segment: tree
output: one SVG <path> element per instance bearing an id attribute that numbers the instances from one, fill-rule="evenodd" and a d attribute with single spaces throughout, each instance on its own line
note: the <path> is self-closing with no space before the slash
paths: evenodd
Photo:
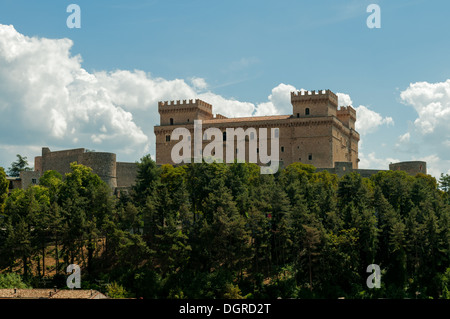
<path id="1" fill-rule="evenodd" d="M 48 211 L 49 201 L 48 190 L 40 186 L 34 186 L 25 190 L 19 189 L 14 190 L 8 198 L 6 204 L 4 225 L 5 229 L 5 244 L 4 248 L 9 259 L 9 264 L 12 265 L 17 259 L 21 259 L 24 278 L 28 278 L 31 261 L 31 259 L 36 253 L 40 252 L 42 247 L 41 243 L 46 240 L 42 237 L 42 230 L 47 227 L 46 222 L 42 217 Z"/>
<path id="2" fill-rule="evenodd" d="M 304 235 L 302 239 L 303 249 L 300 254 L 301 256 L 306 258 L 306 262 L 308 270 L 309 278 L 309 287 L 312 292 L 313 288 L 313 266 L 317 261 L 317 257 L 319 253 L 317 248 L 321 242 L 321 235 L 318 229 L 306 225 L 302 225 L 305 231 Z"/>
<path id="3" fill-rule="evenodd" d="M 92 169 L 83 165 L 71 163 L 71 172 L 66 174 L 66 178 L 61 187 L 58 198 L 58 203 L 61 209 L 64 227 L 62 234 L 61 242 L 63 245 L 63 255 L 66 263 L 75 263 L 75 259 L 80 257 L 84 260 L 84 247 L 86 247 L 87 253 L 87 270 L 90 275 L 93 271 L 93 261 L 94 255 L 98 248 L 97 243 L 102 235 L 102 227 L 107 217 L 112 213 L 115 204 L 115 200 L 112 196 L 110 187 L 97 175 L 92 173 Z"/>
<path id="4" fill-rule="evenodd" d="M 8 187 L 9 183 L 7 179 L 6 180 L 6 175 L 4 170 L 1 166 L 0 169 L 0 214 L 2 214 L 4 210 L 4 206 L 8 195 Z"/>
<path id="5" fill-rule="evenodd" d="M 8 170 L 8 175 L 14 177 L 19 177 L 21 171 L 30 171 L 32 170 L 28 165 L 27 157 L 23 157 L 19 154 L 17 154 L 17 161 L 13 162 Z"/>
<path id="6" fill-rule="evenodd" d="M 124 287 L 116 282 L 114 282 L 112 283 L 107 285 L 107 296 L 110 298 L 118 299 L 123 298 L 128 298 L 130 294 L 128 293 Z"/>
<path id="7" fill-rule="evenodd" d="M 449 174 L 445 174 L 441 173 L 439 181 L 439 185 L 440 189 L 447 193 L 449 193 L 450 191 L 450 176 Z"/>
<path id="8" fill-rule="evenodd" d="M 22 289 L 26 289 L 30 288 L 27 284 L 22 281 L 22 277 L 19 275 L 15 273 L 2 273 L 4 274 L 0 274 L 0 289 L 11 289 L 15 288 Z"/>
<path id="9" fill-rule="evenodd" d="M 136 182 L 133 188 L 134 194 L 134 198 L 135 202 L 141 206 L 144 206 L 147 198 L 153 191 L 158 183 L 160 179 L 160 170 L 157 166 L 155 161 L 149 156 L 151 155 L 146 155 L 139 160 L 137 171 Z"/>

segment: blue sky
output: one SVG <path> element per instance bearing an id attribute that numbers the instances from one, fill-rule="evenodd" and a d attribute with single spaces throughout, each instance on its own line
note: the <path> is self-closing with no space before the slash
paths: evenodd
<path id="1" fill-rule="evenodd" d="M 80 1 L 22 1 L 2 0 L 0 7 L 0 25 L 4 30 L 0 35 L 0 165 L 8 168 L 18 152 L 31 160 L 47 145 L 53 150 L 81 147 L 117 153 L 118 160 L 135 161 L 148 152 L 154 155 L 153 125 L 158 123 L 157 101 L 199 97 L 212 104 L 215 111 L 230 116 L 277 113 L 289 114 L 289 89 L 319 90 L 328 89 L 340 94 L 340 101 L 350 102 L 357 109 L 361 136 L 360 151 L 360 168 L 387 168 L 390 161 L 427 160 L 429 172 L 437 177 L 441 172 L 450 174 L 450 80 L 450 44 L 448 40 L 450 1 L 294 1 L 216 1 L 212 0 L 182 1 Z M 81 7 L 81 29 L 71 29 L 66 26 L 67 6 L 73 2 Z M 381 29 L 367 28 L 367 5 L 377 3 L 381 10 Z M 18 35 L 23 35 L 26 40 L 18 40 Z M 36 75 L 36 81 L 28 80 Z"/>

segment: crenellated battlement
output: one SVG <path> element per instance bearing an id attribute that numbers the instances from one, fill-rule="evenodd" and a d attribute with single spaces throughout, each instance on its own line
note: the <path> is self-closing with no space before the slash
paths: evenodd
<path id="1" fill-rule="evenodd" d="M 356 119 L 356 110 L 351 106 L 341 106 L 339 110 L 337 110 L 337 113 L 338 117 L 341 116 L 348 115 L 354 119 L 355 121 Z"/>
<path id="2" fill-rule="evenodd" d="M 338 98 L 332 91 L 328 90 L 320 90 L 316 91 L 314 90 L 310 91 L 302 90 L 304 91 L 291 92 L 291 101 L 304 101 L 314 99 L 327 99 L 336 104 L 337 104 Z"/>
<path id="3" fill-rule="evenodd" d="M 212 105 L 199 99 L 190 99 L 188 100 L 183 100 L 159 101 L 158 104 L 158 109 L 174 107 L 180 108 L 189 107 L 203 107 L 208 109 L 212 111 Z"/>

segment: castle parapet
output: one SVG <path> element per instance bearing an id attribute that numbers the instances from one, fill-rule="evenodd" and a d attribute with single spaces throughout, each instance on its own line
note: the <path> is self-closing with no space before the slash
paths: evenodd
<path id="1" fill-rule="evenodd" d="M 337 113 L 338 117 L 341 116 L 349 116 L 354 120 L 356 120 L 356 110 L 351 106 L 341 106 L 339 110 L 337 110 Z"/>
<path id="2" fill-rule="evenodd" d="M 190 99 L 188 100 L 183 100 L 159 101 L 158 104 L 158 110 L 160 111 L 176 109 L 185 108 L 190 108 L 197 107 L 202 108 L 210 112 L 212 112 L 212 105 L 199 99 Z"/>
<path id="3" fill-rule="evenodd" d="M 213 119 L 212 109 L 212 105 L 199 99 L 190 99 L 188 100 L 182 100 L 162 101 L 158 102 L 158 109 L 160 116 L 160 125 L 169 125 L 182 124 L 193 123 L 194 120 Z"/>
<path id="4" fill-rule="evenodd" d="M 336 94 L 329 90 L 319 90 L 316 92 L 315 90 L 309 91 L 304 90 L 302 91 L 291 92 L 291 102 L 310 102 L 313 100 L 327 100 L 331 102 L 333 104 L 337 106 L 338 104 L 338 98 Z"/>

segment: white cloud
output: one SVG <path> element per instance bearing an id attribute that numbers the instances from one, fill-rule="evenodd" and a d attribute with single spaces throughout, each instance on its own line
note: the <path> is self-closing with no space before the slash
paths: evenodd
<path id="1" fill-rule="evenodd" d="M 355 109 L 357 114 L 356 129 L 361 135 L 363 135 L 375 132 L 378 127 L 382 125 L 394 125 L 394 120 L 390 117 L 385 117 L 363 105 L 360 105 Z"/>
<path id="2" fill-rule="evenodd" d="M 357 113 L 356 130 L 362 135 L 363 135 L 375 132 L 379 126 L 384 125 L 394 125 L 394 120 L 390 117 L 384 117 L 380 114 L 374 111 L 363 105 L 359 105 L 355 109 Z M 353 106 L 353 102 L 349 94 L 343 93 L 335 93 L 338 97 L 338 106 Z"/>
<path id="3" fill-rule="evenodd" d="M 105 143 L 104 148 L 117 151 L 128 148 L 141 148 L 148 142 L 148 138 L 135 123 L 131 113 L 116 105 L 111 99 L 110 93 L 101 84 L 95 75 L 90 74 L 81 67 L 81 57 L 71 56 L 70 52 L 73 42 L 68 39 L 49 39 L 24 36 L 16 31 L 13 26 L 0 25 L 0 106 L 1 112 L 0 123 L 1 143 L 9 145 L 59 145 L 63 143 L 67 147 L 78 147 L 101 141 Z M 108 132 L 107 136 L 99 135 L 101 127 Z"/>
<path id="4" fill-rule="evenodd" d="M 421 82 L 411 83 L 407 89 L 401 92 L 400 97 L 405 104 L 410 105 L 416 110 L 418 117 L 414 122 L 415 126 L 419 129 L 422 134 L 430 134 L 440 129 L 444 129 L 445 133 L 450 134 L 450 127 L 448 124 L 450 120 L 450 79 L 446 80 L 448 81 L 435 83 Z"/>
<path id="5" fill-rule="evenodd" d="M 273 115 L 284 114 L 291 114 L 292 112 L 291 96 L 290 93 L 298 90 L 293 86 L 282 83 L 272 89 L 272 93 L 268 97 L 268 102 L 259 103 L 256 109 L 255 116 Z"/>
<path id="6" fill-rule="evenodd" d="M 71 39 L 50 39 L 25 36 L 16 31 L 14 27 L 0 24 L 0 132 L 0 162 L 6 167 L 14 159 L 16 153 L 39 155 L 41 146 L 48 146 L 52 149 L 61 149 L 82 147 L 118 153 L 118 160 L 136 160 L 146 153 L 154 151 L 154 125 L 159 124 L 157 101 L 201 98 L 214 106 L 213 112 L 231 117 L 252 116 L 257 109 L 255 104 L 221 96 L 207 90 L 209 86 L 204 79 L 199 77 L 189 78 L 188 83 L 182 79 L 169 80 L 155 77 L 141 70 L 127 70 L 103 71 L 91 73 L 83 69 L 81 55 L 73 56 L 70 51 L 73 45 Z M 268 103 L 272 103 L 271 113 L 276 114 L 287 107 L 284 98 L 279 95 L 290 87 L 281 85 L 274 89 Z M 259 61 L 255 58 L 245 58 L 234 63 L 234 67 L 246 67 Z M 6 153 L 6 149 L 18 150 Z M 120 158 L 124 153 L 127 158 Z"/>
<path id="7" fill-rule="evenodd" d="M 358 167 L 361 169 L 379 169 L 388 170 L 389 168 L 389 164 L 392 163 L 401 162 L 398 159 L 389 157 L 385 158 L 380 158 L 373 152 L 369 153 L 366 157 L 365 153 L 359 152 L 359 157 L 360 161 Z"/>
<path id="8" fill-rule="evenodd" d="M 208 86 L 205 80 L 206 79 L 196 77 L 192 77 L 194 78 L 191 78 L 191 82 L 194 88 L 201 90 L 206 89 Z"/>
<path id="9" fill-rule="evenodd" d="M 398 139 L 399 143 L 406 143 L 410 141 L 410 133 L 408 132 L 404 134 L 398 137 L 400 138 Z"/>
<path id="10" fill-rule="evenodd" d="M 407 140 L 400 137 L 399 142 L 396 146 L 401 150 L 405 152 L 414 153 L 416 159 L 427 161 L 428 172 L 438 178 L 441 173 L 450 173 L 450 154 L 450 79 L 443 82 L 432 83 L 426 82 L 420 82 L 412 83 L 404 90 L 400 93 L 400 97 L 403 103 L 413 108 L 417 113 L 417 117 L 407 131 L 403 136 L 408 136 Z M 420 154 L 431 154 L 420 157 Z"/>
<path id="11" fill-rule="evenodd" d="M 440 159 L 438 155 L 434 154 L 423 157 L 413 157 L 413 160 L 424 161 L 427 163 L 427 174 L 429 174 L 433 176 L 437 179 L 439 179 L 441 173 L 448 174 L 450 174 L 450 160 L 444 160 Z"/>
<path id="12" fill-rule="evenodd" d="M 240 117 L 251 116 L 255 108 L 254 104 L 249 102 L 242 102 L 235 99 L 228 99 L 216 94 L 211 92 L 207 92 L 198 95 L 198 97 L 208 103 L 213 105 L 213 113 L 217 114 L 221 114 L 228 117 Z"/>
<path id="13" fill-rule="evenodd" d="M 353 105 L 353 103 L 349 95 L 344 93 L 336 93 L 336 94 L 338 98 L 338 106 L 349 106 Z"/>
<path id="14" fill-rule="evenodd" d="M 28 37 L 17 32 L 13 26 L 0 25 L 0 163 L 7 167 L 15 158 L 15 154 L 25 155 L 32 162 L 34 156 L 39 155 L 42 146 L 47 146 L 54 150 L 80 147 L 118 153 L 118 160 L 134 161 L 150 152 L 154 156 L 154 125 L 159 124 L 157 101 L 190 99 L 199 98 L 213 105 L 213 112 L 222 114 L 229 117 L 235 117 L 283 114 L 291 114 L 290 92 L 297 90 L 294 86 L 282 83 L 273 88 L 267 100 L 256 104 L 222 96 L 210 91 L 207 81 L 200 77 L 170 80 L 153 76 L 149 73 L 139 70 L 122 70 L 90 72 L 83 69 L 81 55 L 74 56 L 70 53 L 73 43 L 70 39 L 52 39 Z M 383 116 L 362 105 L 357 108 L 357 130 L 362 134 L 374 132 L 379 126 L 393 124 L 392 118 Z M 374 164 L 386 168 L 385 160 L 377 159 L 373 153 L 366 158 L 362 157 L 361 167 L 365 163 L 371 168 Z M 233 67 L 246 67 L 259 61 L 256 59 L 250 58 L 237 61 Z M 339 105 L 352 105 L 352 100 L 348 94 L 338 93 Z"/>

